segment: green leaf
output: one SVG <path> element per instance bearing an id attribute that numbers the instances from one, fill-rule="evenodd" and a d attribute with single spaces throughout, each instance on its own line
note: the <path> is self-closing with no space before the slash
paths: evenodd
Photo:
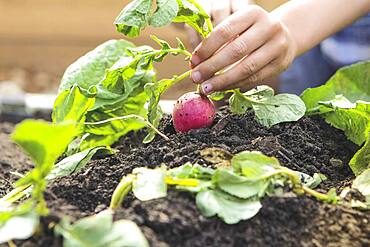
<path id="1" fill-rule="evenodd" d="M 214 101 L 219 101 L 224 99 L 229 91 L 224 91 L 222 92 L 215 92 L 210 95 L 209 96 L 210 99 Z"/>
<path id="2" fill-rule="evenodd" d="M 124 57 L 116 63 L 108 70 L 104 79 L 97 85 L 98 91 L 98 98 L 94 109 L 101 107 L 108 107 L 112 108 L 131 97 L 141 93 L 144 89 L 144 84 L 155 81 L 155 73 L 153 63 L 154 57 L 160 52 L 155 52 L 152 50 L 151 52 L 147 52 L 137 56 L 135 59 Z"/>
<path id="3" fill-rule="evenodd" d="M 95 95 L 93 94 L 88 97 L 85 96 L 77 85 L 73 85 L 72 88 L 62 91 L 58 96 L 55 102 L 52 114 L 52 118 L 54 123 L 60 123 L 66 121 L 70 121 L 76 123 L 83 122 L 85 119 L 85 115 L 90 108 L 92 108 L 95 102 Z"/>
<path id="4" fill-rule="evenodd" d="M 79 133 L 78 128 L 73 124 L 51 124 L 47 122 L 39 120 L 26 120 L 17 125 L 15 130 L 12 135 L 12 139 L 27 153 L 28 153 L 35 163 L 35 167 L 23 177 L 16 182 L 16 187 L 20 187 L 25 185 L 33 186 L 32 193 L 32 199 L 37 205 L 37 212 L 42 215 L 46 215 L 48 212 L 44 198 L 43 193 L 46 188 L 46 182 L 45 178 L 49 173 L 58 157 L 65 151 L 68 145 Z"/>
<path id="5" fill-rule="evenodd" d="M 338 108 L 336 107 L 332 109 L 332 111 L 325 113 L 323 116 L 327 122 L 336 128 L 343 130 L 348 138 L 350 140 L 360 146 L 366 139 L 370 130 L 370 102 L 362 102 L 360 101 L 356 103 L 356 107 L 351 109 Z"/>
<path id="6" fill-rule="evenodd" d="M 341 108 L 344 109 L 348 109 L 355 108 L 356 106 L 356 104 L 351 102 L 346 98 L 342 95 L 336 95 L 334 99 L 329 101 L 319 101 L 318 104 L 333 109 Z"/>
<path id="7" fill-rule="evenodd" d="M 159 101 L 161 96 L 165 91 L 166 90 L 171 87 L 176 83 L 176 78 L 171 78 L 173 79 L 163 79 L 159 81 L 156 83 L 149 83 L 145 85 L 145 90 L 147 94 L 150 98 L 148 108 L 148 120 L 156 126 L 159 124 L 159 120 L 160 120 L 162 116 L 161 111 L 159 108 Z"/>
<path id="8" fill-rule="evenodd" d="M 176 0 L 156 0 L 157 9 L 156 10 L 150 18 L 149 24 L 154 27 L 160 27 L 165 26 L 171 23 L 172 19 L 176 17 L 179 8 L 178 4 Z"/>
<path id="9" fill-rule="evenodd" d="M 364 171 L 358 176 L 356 178 L 353 182 L 352 187 L 359 190 L 366 198 L 366 200 L 370 205 L 370 168 L 369 168 Z"/>
<path id="10" fill-rule="evenodd" d="M 114 22 L 118 31 L 124 34 L 129 37 L 135 37 L 139 35 L 141 30 L 145 28 L 148 22 L 150 17 L 149 18 L 150 11 L 152 7 L 152 0 L 134 0 L 126 6 L 124 8 L 121 12 L 116 18 Z"/>
<path id="11" fill-rule="evenodd" d="M 253 98 L 257 100 L 266 97 L 270 97 L 274 96 L 274 90 L 270 87 L 266 85 L 260 85 L 250 90 L 245 93 L 244 94 L 244 95 L 253 97 Z"/>
<path id="12" fill-rule="evenodd" d="M 203 38 L 207 37 L 207 36 L 211 31 L 212 26 L 209 25 L 211 24 L 206 25 L 208 21 L 210 24 L 210 18 L 206 12 L 201 7 L 198 3 L 197 5 L 196 2 L 192 0 L 177 0 L 179 9 L 177 15 L 172 21 L 172 22 L 179 23 L 184 23 L 190 26 L 196 30 Z"/>
<path id="13" fill-rule="evenodd" d="M 101 124 L 89 124 L 116 118 L 133 114 L 144 116 L 146 114 L 144 106 L 147 98 L 145 93 L 141 93 L 134 96 L 130 97 L 125 101 L 115 110 L 110 110 L 104 107 L 90 112 L 87 115 L 87 120 L 88 122 L 85 126 L 85 131 L 89 135 L 81 142 L 81 151 L 92 147 L 101 146 L 108 146 L 117 141 L 120 137 L 125 135 L 129 132 L 138 130 L 146 126 L 146 125 L 143 121 L 136 118 L 129 118 L 122 120 L 121 119 L 109 121 Z"/>
<path id="14" fill-rule="evenodd" d="M 13 141 L 20 145 L 25 152 L 28 153 L 35 163 L 36 167 L 45 175 L 50 171 L 56 160 L 65 150 L 68 145 L 78 133 L 78 129 L 72 124 L 53 124 L 40 120 L 26 120 L 16 126 L 15 130 L 12 135 Z"/>
<path id="15" fill-rule="evenodd" d="M 307 89 L 302 93 L 301 97 L 305 104 L 307 108 L 307 112 L 311 111 L 315 108 L 319 107 L 319 101 L 329 101 L 334 99 L 338 95 L 342 95 L 350 101 L 353 102 L 360 100 L 362 100 L 370 102 L 370 61 L 355 64 L 341 69 L 336 72 L 334 76 L 332 76 L 326 84 L 316 88 Z"/>
<path id="16" fill-rule="evenodd" d="M 216 170 L 208 167 L 204 167 L 197 164 L 193 165 L 189 163 L 185 163 L 187 164 L 174 168 L 173 168 L 167 171 L 167 175 L 174 178 L 178 178 L 182 179 L 189 178 L 201 179 L 210 180 L 214 174 L 215 174 Z"/>
<path id="17" fill-rule="evenodd" d="M 55 227 L 55 232 L 63 236 L 63 247 L 70 247 L 92 246 L 96 247 L 120 247 L 125 246 L 146 247 L 150 246 L 142 233 L 135 223 L 125 220 L 121 220 L 113 222 L 113 215 L 109 212 L 103 212 L 99 214 L 83 218 L 72 225 L 71 226 L 65 218 Z"/>
<path id="18" fill-rule="evenodd" d="M 252 105 L 249 98 L 242 94 L 239 89 L 235 90 L 232 96 L 230 97 L 229 101 L 230 107 L 232 112 L 238 114 L 244 114 L 247 110 L 248 109 L 252 107 Z"/>
<path id="19" fill-rule="evenodd" d="M 215 174 L 216 170 L 208 167 L 203 167 L 197 164 L 193 165 L 189 163 L 187 163 L 179 167 L 173 168 L 167 171 L 166 175 L 174 180 L 189 179 L 193 179 L 197 180 L 198 184 L 197 186 L 191 186 L 177 185 L 175 189 L 197 193 L 214 185 L 211 180 L 213 175 Z"/>
<path id="20" fill-rule="evenodd" d="M 210 31 L 210 19 L 206 12 L 201 7 L 199 4 L 192 0 L 156 0 L 155 6 L 152 0 L 135 0 L 124 7 L 124 8 L 114 21 L 117 31 L 120 32 L 129 37 L 137 37 L 144 28 L 149 25 L 156 27 L 166 26 L 172 22 L 176 22 L 185 23 L 192 27 L 205 38 Z M 208 20 L 207 28 L 205 25 Z M 154 12 L 150 10 L 155 8 Z"/>
<path id="21" fill-rule="evenodd" d="M 57 177 L 66 176 L 73 174 L 81 170 L 91 159 L 97 152 L 103 152 L 108 154 L 112 154 L 112 150 L 105 147 L 96 147 L 87 149 L 83 151 L 72 155 L 65 158 L 56 164 L 52 170 L 46 178 L 46 179 L 51 180 L 57 178 Z"/>
<path id="22" fill-rule="evenodd" d="M 356 176 L 360 174 L 366 170 L 364 169 L 370 168 L 370 134 L 368 134 L 367 140 L 361 149 L 357 151 L 350 161 L 349 164 L 349 165 Z"/>
<path id="23" fill-rule="evenodd" d="M 302 100 L 298 96 L 290 94 L 280 94 L 267 98 L 262 98 L 261 100 L 255 101 L 251 104 L 255 113 L 257 121 L 264 126 L 269 127 L 282 122 L 287 122 L 296 121 L 303 117 L 305 113 L 306 109 L 304 104 Z"/>
<path id="24" fill-rule="evenodd" d="M 160 168 L 158 169 L 136 168 L 132 171 L 136 176 L 133 182 L 132 187 L 133 192 L 136 198 L 142 201 L 145 201 L 159 198 L 167 196 L 167 186 L 165 182 L 166 173 L 165 169 Z"/>
<path id="25" fill-rule="evenodd" d="M 80 58 L 69 66 L 65 72 L 62 78 L 61 83 L 59 87 L 59 92 L 69 89 L 76 84 L 82 89 L 87 90 L 91 87 L 99 83 L 104 77 L 106 69 L 108 69 L 117 61 L 123 56 L 125 56 L 127 47 L 131 47 L 134 45 L 128 41 L 122 40 L 110 40 L 100 45 L 93 50 L 88 53 Z"/>
<path id="26" fill-rule="evenodd" d="M 234 90 L 234 94 L 230 97 L 230 105 L 232 112 L 239 114 L 244 114 L 249 108 L 253 108 L 257 121 L 262 125 L 266 127 L 270 127 L 276 124 L 283 122 L 298 121 L 304 114 L 306 109 L 304 103 L 298 96 L 290 94 L 283 94 L 273 95 L 273 89 L 267 86 L 260 86 L 243 94 L 238 90 Z"/>
<path id="27" fill-rule="evenodd" d="M 10 214 L 8 219 L 6 221 L 0 220 L 0 244 L 5 243 L 11 240 L 16 239 L 27 239 L 31 237 L 36 231 L 39 224 L 39 217 L 36 212 L 31 210 L 26 210 L 29 212 L 23 213 L 18 213 L 13 211 L 9 212 L 4 212 L 0 208 L 0 219 L 4 217 L 4 214 Z"/>
<path id="28" fill-rule="evenodd" d="M 237 198 L 220 191 L 216 190 L 206 190 L 199 192 L 196 196 L 196 203 L 198 208 L 202 214 L 206 217 L 211 217 L 216 215 L 222 219 L 225 223 L 230 224 L 235 224 L 242 220 L 246 220 L 251 218 L 257 214 L 262 206 L 258 200 L 245 200 Z"/>
<path id="29" fill-rule="evenodd" d="M 263 197 L 267 188 L 268 188 L 269 182 L 267 179 L 253 179 L 242 176 L 235 173 L 229 169 L 218 169 L 214 175 L 213 180 L 220 189 L 230 194 L 240 198 L 247 199 L 254 196 Z"/>
<path id="30" fill-rule="evenodd" d="M 253 179 L 261 179 L 262 177 L 266 177 L 270 176 L 276 172 L 276 168 L 280 168 L 280 164 L 277 159 L 273 157 L 269 157 L 257 151 L 243 151 L 233 156 L 231 163 L 233 167 L 236 171 L 240 171 L 246 177 Z"/>

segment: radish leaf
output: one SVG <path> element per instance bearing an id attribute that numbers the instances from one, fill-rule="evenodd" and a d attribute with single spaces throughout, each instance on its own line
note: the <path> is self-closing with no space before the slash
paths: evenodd
<path id="1" fill-rule="evenodd" d="M 80 88 L 76 84 L 69 89 L 64 90 L 60 93 L 55 101 L 53 110 L 52 114 L 52 118 L 54 123 L 60 123 L 66 121 L 80 122 L 84 122 L 86 115 L 87 111 L 92 108 L 95 102 L 95 94 L 91 94 L 87 97 L 82 93 Z"/>
<path id="2" fill-rule="evenodd" d="M 206 12 L 193 0 L 177 0 L 179 6 L 179 10 L 176 17 L 172 20 L 173 22 L 178 23 L 184 23 L 190 26 L 195 30 L 204 38 L 209 34 L 212 29 L 212 25 L 210 21 L 210 18 Z"/>
<path id="3" fill-rule="evenodd" d="M 93 50 L 88 53 L 80 58 L 69 66 L 66 70 L 62 78 L 61 83 L 59 87 L 59 92 L 69 89 L 76 83 L 81 89 L 88 90 L 92 86 L 98 84 L 103 78 L 105 74 L 106 69 L 108 69 L 123 56 L 125 55 L 125 51 L 127 47 L 131 47 L 134 45 L 132 43 L 124 40 L 110 40 L 100 45 Z"/>
<path id="4" fill-rule="evenodd" d="M 185 23 L 192 27 L 204 37 L 206 37 L 212 27 L 210 23 L 210 18 L 200 5 L 192 0 L 156 0 L 155 8 L 154 12 L 150 10 L 154 9 L 154 1 L 150 0 L 135 0 L 125 6 L 114 22 L 118 31 L 129 37 L 137 37 L 143 29 L 150 25 L 154 27 L 160 27 L 168 25 L 172 22 Z"/>
<path id="5" fill-rule="evenodd" d="M 20 212 L 24 209 L 18 210 L 20 209 L 16 210 L 5 212 L 0 208 L 0 244 L 5 243 L 13 239 L 26 239 L 32 236 L 36 230 L 39 224 L 39 217 L 31 208 L 24 212 Z M 7 212 L 10 219 L 4 220 L 2 219 Z"/>
<path id="6" fill-rule="evenodd" d="M 323 116 L 327 122 L 336 128 L 343 130 L 348 138 L 350 140 L 358 145 L 360 145 L 364 143 L 370 131 L 370 102 L 363 102 L 359 101 L 354 104 L 356 108 L 342 108 L 336 107 L 328 108 L 328 105 L 325 106 L 327 111 Z"/>
<path id="7" fill-rule="evenodd" d="M 311 88 L 307 89 L 302 93 L 301 98 L 305 103 L 307 108 L 307 112 L 310 113 L 314 109 L 319 107 L 319 101 L 330 101 L 334 99 L 338 95 L 342 95 L 351 102 L 361 100 L 370 102 L 370 61 L 359 63 L 339 69 L 325 84 L 316 88 Z"/>
<path id="8" fill-rule="evenodd" d="M 357 151 L 350 161 L 349 164 L 352 170 L 356 176 L 360 174 L 366 170 L 364 169 L 366 169 L 370 168 L 370 133 L 365 143 L 361 149 Z"/>
<path id="9" fill-rule="evenodd" d="M 72 225 L 65 219 L 55 227 L 55 232 L 58 234 L 63 236 L 63 246 L 66 247 L 94 246 L 95 247 L 118 247 L 125 246 L 148 247 L 149 245 L 143 234 L 135 223 L 125 220 L 120 220 L 113 222 L 113 217 L 111 213 L 112 212 L 104 211 L 96 215 L 86 217 L 79 220 Z"/>
<path id="10" fill-rule="evenodd" d="M 242 94 L 239 90 L 234 90 L 234 93 L 229 100 L 231 109 L 234 113 L 241 114 L 245 113 L 248 109 L 252 108 L 255 112 L 256 120 L 262 125 L 268 128 L 276 124 L 284 122 L 296 121 L 303 117 L 306 109 L 304 103 L 298 96 L 291 94 L 283 94 L 273 95 L 273 89 L 267 86 L 261 86 Z"/>
<path id="11" fill-rule="evenodd" d="M 108 154 L 112 154 L 112 150 L 105 147 L 96 147 L 87 149 L 83 151 L 72 155 L 65 158 L 56 164 L 46 178 L 46 179 L 51 180 L 57 178 L 57 177 L 66 176 L 73 174 L 81 170 L 91 159 L 97 152 L 103 152 Z"/>
<path id="12" fill-rule="evenodd" d="M 246 177 L 242 175 L 239 175 L 229 169 L 218 169 L 215 174 L 213 178 L 216 184 L 221 190 L 239 198 L 247 199 L 256 196 L 261 197 L 264 195 L 269 183 L 268 179 L 255 179 Z"/>
<path id="13" fill-rule="evenodd" d="M 137 177 L 133 180 L 132 189 L 134 194 L 139 200 L 144 201 L 165 197 L 167 194 L 167 187 L 165 182 L 165 178 L 166 174 L 165 169 L 160 168 L 156 169 L 138 168 L 133 169 L 133 173 Z"/>
<path id="14" fill-rule="evenodd" d="M 203 215 L 207 217 L 211 217 L 216 215 L 222 219 L 225 223 L 230 224 L 236 224 L 241 220 L 245 220 L 249 219 L 253 217 L 258 213 L 262 206 L 259 200 L 245 200 L 234 197 L 227 194 L 221 191 L 217 190 L 205 190 L 198 193 L 196 197 L 196 203 L 198 208 Z"/>
<path id="15" fill-rule="evenodd" d="M 17 143 L 24 151 L 30 155 L 35 164 L 35 169 L 18 182 L 19 185 L 29 182 L 33 174 L 39 178 L 43 178 L 49 173 L 58 157 L 62 155 L 68 145 L 78 133 L 78 129 L 72 124 L 53 124 L 40 120 L 25 120 L 17 126 L 12 135 L 13 141 Z"/>

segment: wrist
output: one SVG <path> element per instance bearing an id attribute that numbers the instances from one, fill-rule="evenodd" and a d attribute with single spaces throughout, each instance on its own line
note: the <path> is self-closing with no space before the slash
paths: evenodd
<path id="1" fill-rule="evenodd" d="M 283 5 L 269 13 L 280 22 L 284 29 L 292 52 L 293 59 L 305 52 L 305 46 L 307 46 L 307 43 L 310 43 L 308 38 L 306 38 L 310 36 L 306 33 L 306 35 L 302 35 L 301 30 L 302 29 L 298 27 L 299 24 L 296 18 L 292 17 L 292 13 L 288 13 L 291 11 L 290 10 L 289 8 L 283 8 L 284 5 Z"/>

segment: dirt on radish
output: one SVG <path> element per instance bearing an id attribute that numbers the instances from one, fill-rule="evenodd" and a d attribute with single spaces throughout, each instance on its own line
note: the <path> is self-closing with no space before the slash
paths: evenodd
<path id="1" fill-rule="evenodd" d="M 348 140 L 342 132 L 331 127 L 319 118 L 303 118 L 296 122 L 280 124 L 267 129 L 258 124 L 250 111 L 243 115 L 233 115 L 224 110 L 217 114 L 212 128 L 193 130 L 187 133 L 176 134 L 170 117 L 166 117 L 160 126 L 160 130 L 171 138 L 169 142 L 158 137 L 151 143 L 146 145 L 140 144 L 145 133 L 131 134 L 122 139 L 115 147 L 120 151 L 117 155 L 93 160 L 77 174 L 57 179 L 50 183 L 45 197 L 52 214 L 42 220 L 44 230 L 27 241 L 14 241 L 19 246 L 61 246 L 62 240 L 54 236 L 48 227 L 52 223 L 57 221 L 62 214 L 77 219 L 102 211 L 108 207 L 113 191 L 122 177 L 131 172 L 133 168 L 142 166 L 155 167 L 164 164 L 169 167 L 177 167 L 189 161 L 206 166 L 213 166 L 200 155 L 201 150 L 208 147 L 218 147 L 234 153 L 244 150 L 258 150 L 267 155 L 277 157 L 282 164 L 288 167 L 311 175 L 317 171 L 329 177 L 319 187 L 323 192 L 333 187 L 342 188 L 353 180 L 354 176 L 346 164 L 356 151 L 356 146 Z M 227 225 L 217 218 L 206 218 L 201 215 L 194 202 L 194 196 L 189 193 L 170 190 L 167 197 L 142 203 L 131 196 L 125 199 L 123 207 L 116 212 L 115 219 L 123 218 L 132 220 L 138 224 L 152 246 L 368 246 L 370 242 L 370 214 L 336 205 L 325 204 L 306 196 L 297 197 L 294 193 L 288 193 L 281 197 L 274 197 L 263 199 L 263 209 L 253 218 L 234 225 Z M 11 184 L 17 177 L 11 174 L 6 163 L 20 172 L 31 168 L 30 163 L 24 162 L 25 156 L 20 155 L 7 138 L 0 138 L 0 146 L 10 154 L 0 157 L 1 169 L 0 174 Z M 7 136 L 12 128 L 9 124 L 1 124 L 0 128 L 2 137 Z M 1 195 L 9 191 L 11 186 L 1 186 Z M 14 158 L 9 161 L 9 155 Z"/>

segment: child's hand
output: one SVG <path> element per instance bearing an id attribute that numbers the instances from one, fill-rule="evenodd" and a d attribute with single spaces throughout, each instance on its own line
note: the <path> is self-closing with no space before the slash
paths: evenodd
<path id="1" fill-rule="evenodd" d="M 205 95 L 217 91 L 242 87 L 245 83 L 254 84 L 274 75 L 286 69 L 296 55 L 296 45 L 289 31 L 281 21 L 258 6 L 250 5 L 233 14 L 218 25 L 210 35 L 195 50 L 191 62 L 193 69 L 192 74 L 192 78 L 195 83 L 202 83 L 202 90 Z"/>

